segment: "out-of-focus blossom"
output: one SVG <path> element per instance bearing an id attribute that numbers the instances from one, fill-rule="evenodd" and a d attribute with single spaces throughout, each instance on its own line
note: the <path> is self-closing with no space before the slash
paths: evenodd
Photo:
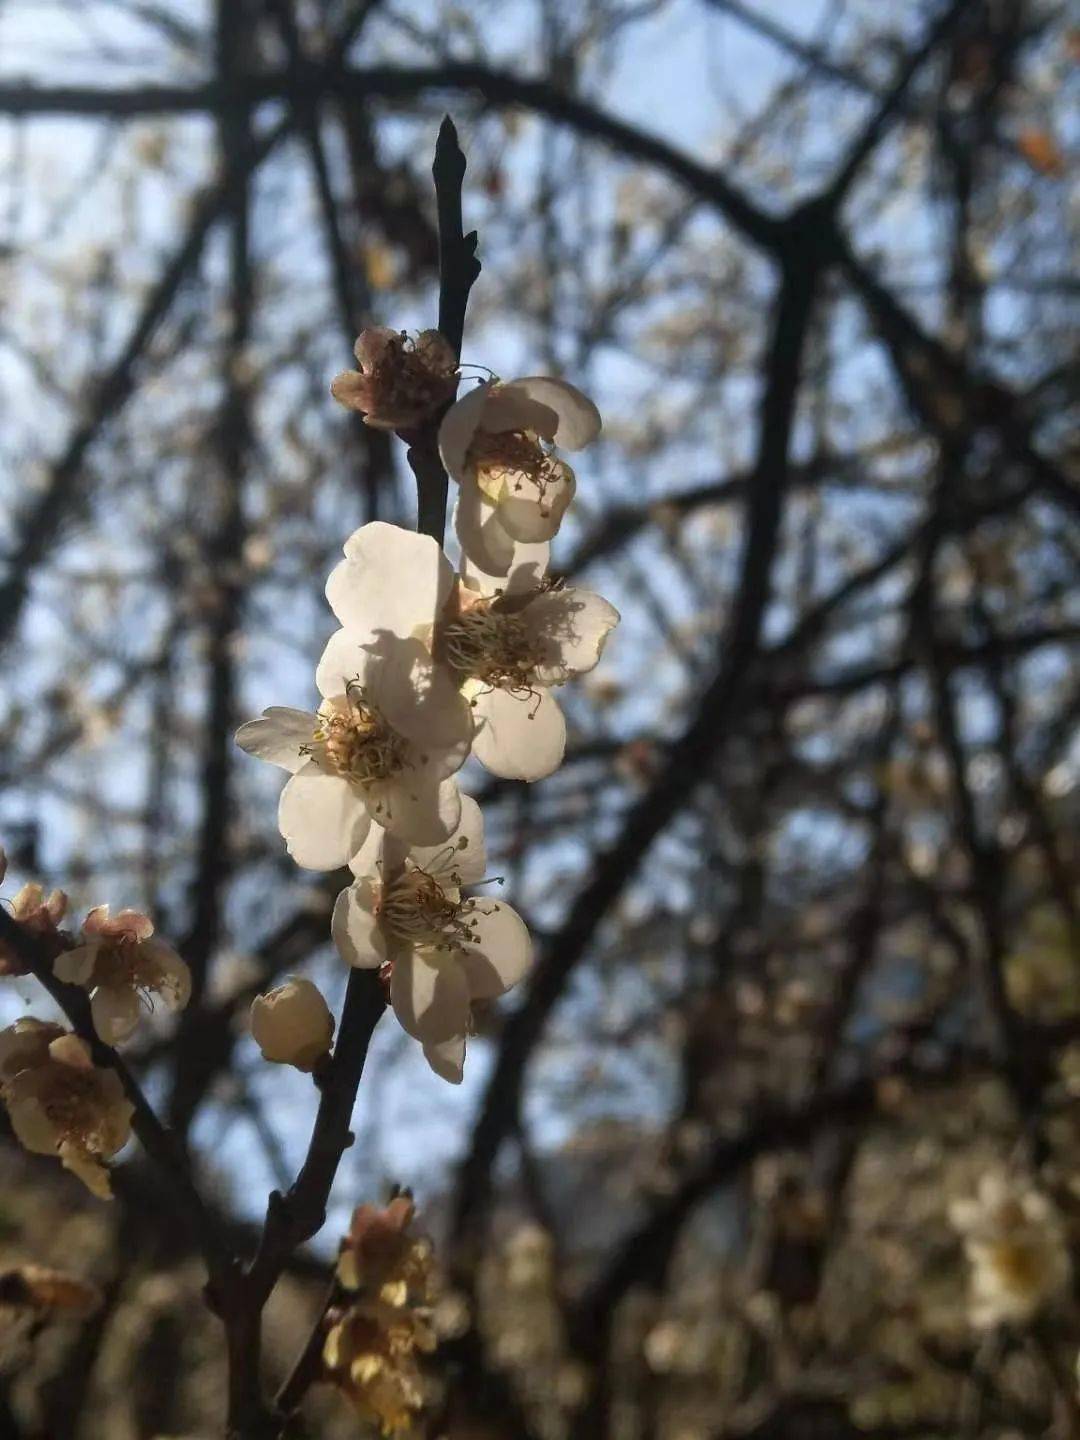
<path id="1" fill-rule="evenodd" d="M 91 909 L 82 927 L 82 944 L 59 955 L 53 967 L 58 978 L 91 991 L 91 1008 L 96 1032 L 109 1045 L 125 1040 L 136 1027 L 143 1007 L 152 1010 L 155 1000 L 161 1000 L 170 1011 L 185 1008 L 191 993 L 190 970 L 168 943 L 154 936 L 154 926 L 148 916 L 127 908 L 111 916 L 108 904 Z"/>
<path id="2" fill-rule="evenodd" d="M 507 574 L 514 561 L 515 542 L 530 544 L 550 540 L 557 532 L 577 487 L 573 469 L 554 454 L 554 446 L 574 452 L 590 444 L 601 431 L 601 418 L 593 402 L 569 383 L 549 377 L 527 377 L 513 381 L 480 384 L 450 407 L 439 428 L 440 452 L 448 474 L 461 487 L 454 522 L 464 552 L 482 571 L 495 576 Z"/>
<path id="3" fill-rule="evenodd" d="M 427 1299 L 433 1256 L 431 1244 L 424 1238 L 411 1235 L 409 1229 L 415 1213 L 413 1202 L 408 1196 L 398 1195 L 385 1207 L 363 1205 L 354 1210 L 349 1231 L 341 1244 L 337 1266 L 337 1276 L 341 1286 L 350 1291 L 362 1290 L 389 1306 L 404 1306 L 410 1297 Z"/>
<path id="4" fill-rule="evenodd" d="M 99 1308 L 102 1302 L 102 1294 L 98 1287 L 76 1276 L 28 1262 L 0 1272 L 0 1306 L 20 1312 L 30 1311 L 37 1317 L 64 1318 L 85 1318 Z"/>
<path id="5" fill-rule="evenodd" d="M 27 882 L 10 901 L 10 916 L 35 938 L 38 944 L 50 957 L 54 957 L 65 943 L 58 929 L 67 909 L 67 895 L 57 888 L 47 894 L 42 886 L 35 882 Z M 28 973 L 28 967 L 12 947 L 0 941 L 0 976 L 14 976 Z M 6 875 L 7 865 L 6 854 L 0 848 L 0 884 Z"/>
<path id="6" fill-rule="evenodd" d="M 353 1304 L 343 1312 L 332 1312 L 323 1351 L 324 1376 L 350 1403 L 359 1417 L 387 1437 L 405 1437 L 419 1433 L 414 1429 L 429 1399 L 429 1389 L 418 1363 L 418 1355 L 434 1349 L 435 1336 L 425 1320 L 409 1310 L 366 1301 Z"/>
<path id="7" fill-rule="evenodd" d="M 1001 1323 L 1027 1324 L 1068 1285 L 1071 1269 L 1062 1220 L 1048 1199 L 1030 1184 L 995 1172 L 982 1176 L 975 1197 L 953 1201 L 948 1218 L 962 1237 L 971 1270 L 970 1314 L 973 1325 L 987 1329 Z"/>
<path id="8" fill-rule="evenodd" d="M 408 430 L 420 424 L 451 399 L 457 386 L 458 362 L 450 345 L 437 329 L 421 331 L 415 339 L 386 327 L 372 327 L 362 332 L 353 348 L 360 369 L 342 372 L 331 382 L 331 393 L 343 406 L 361 414 L 366 424 L 379 429 Z"/>
<path id="9" fill-rule="evenodd" d="M 383 1436 L 411 1435 L 428 1398 L 428 1388 L 417 1360 L 437 1345 L 430 1308 L 433 1255 L 429 1242 L 408 1232 L 415 1213 L 410 1198 L 401 1194 L 383 1208 L 360 1206 L 354 1213 L 350 1229 L 341 1246 L 336 1278 L 350 1296 L 349 1304 L 331 1310 L 323 1354 L 325 1378 L 338 1387 L 363 1419 L 377 1426 Z"/>
<path id="10" fill-rule="evenodd" d="M 49 1047 L 53 1041 L 68 1033 L 64 1026 L 55 1023 L 43 1021 L 32 1016 L 23 1016 L 0 1032 L 0 1085 L 12 1078 L 20 1071 L 42 1064 L 48 1059 Z"/>
<path id="11" fill-rule="evenodd" d="M 483 880 L 485 864 L 482 823 L 478 805 L 463 796 L 460 823 L 445 845 L 404 849 L 376 830 L 351 863 L 358 880 L 337 897 L 331 929 L 340 953 L 351 966 L 380 969 L 389 982 L 390 1001 L 402 1026 L 426 1046 L 462 1048 L 469 1027 L 473 1002 L 500 996 L 520 980 L 531 963 L 531 943 L 523 920 L 509 905 L 485 898 L 462 899 L 461 888 Z"/>
<path id="12" fill-rule="evenodd" d="M 282 984 L 254 999 L 251 1008 L 251 1032 L 265 1060 L 289 1065 L 310 1073 L 329 1052 L 335 1028 L 334 1019 L 319 989 L 310 981 L 301 977 L 291 977 Z"/>
<path id="13" fill-rule="evenodd" d="M 57 1156 L 98 1198 L 112 1198 L 108 1172 L 103 1162 L 119 1151 L 128 1140 L 133 1109 L 114 1070 L 94 1066 L 87 1043 L 66 1031 L 52 1039 L 42 1053 L 40 1031 L 31 1041 L 24 1030 L 20 1045 L 8 1048 L 2 1093 L 16 1137 L 31 1152 Z M 29 1062 L 12 1074 L 16 1054 L 20 1054 Z"/>

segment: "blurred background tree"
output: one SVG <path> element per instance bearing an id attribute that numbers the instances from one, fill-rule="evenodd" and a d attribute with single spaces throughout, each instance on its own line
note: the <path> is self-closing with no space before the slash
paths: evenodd
<path id="1" fill-rule="evenodd" d="M 412 524 L 412 482 L 387 438 L 334 408 L 326 390 L 364 324 L 427 325 L 433 312 L 438 240 L 428 170 L 439 115 L 452 108 L 470 161 L 464 202 L 483 257 L 463 358 L 505 373 L 563 372 L 598 399 L 607 437 L 588 457 L 557 563 L 619 604 L 624 619 L 597 675 L 566 697 L 572 737 L 564 770 L 533 788 L 474 775 L 494 862 L 541 944 L 524 996 L 485 1016 L 460 1092 L 443 1086 L 389 1025 L 376 1034 L 324 1243 L 298 1259 L 272 1312 L 267 1368 L 286 1371 L 351 1206 L 409 1184 L 450 1276 L 443 1408 L 429 1432 L 476 1440 L 1077 1436 L 1080 1317 L 1067 1254 L 1080 1238 L 1080 890 L 1077 883 L 1080 493 L 1076 485 L 1074 252 L 1077 29 L 1058 0 L 475 0 L 8 0 L 0 11 L 1 385 L 0 643 L 4 651 L 1 833 L 16 872 L 67 888 L 76 906 L 110 901 L 148 910 L 192 966 L 196 997 L 177 1026 L 160 1016 L 133 1058 L 239 1240 L 304 1155 L 311 1091 L 262 1066 L 245 1027 L 250 998 L 288 972 L 309 974 L 336 1000 L 345 982 L 327 935 L 335 884 L 297 875 L 272 824 L 275 782 L 233 747 L 234 725 L 270 701 L 309 706 L 309 667 L 333 625 L 319 588 L 350 529 L 372 517 Z M 4 1140 L 4 1263 L 56 1265 L 95 1281 L 104 1298 L 92 1324 L 55 1317 L 6 1288 L 2 1434 L 55 1440 L 213 1435 L 224 1383 L 216 1324 L 200 1307 L 201 1268 L 136 1152 L 107 1212 Z M 356 1422 L 316 1393 L 310 1434 L 354 1435 Z M 6 982 L 4 1019 L 38 999 L 30 982 Z"/>

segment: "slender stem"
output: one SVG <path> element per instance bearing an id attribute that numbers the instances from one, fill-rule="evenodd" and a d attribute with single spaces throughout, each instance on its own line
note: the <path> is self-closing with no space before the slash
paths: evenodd
<path id="1" fill-rule="evenodd" d="M 321 1085 L 321 1097 L 307 1155 L 295 1182 L 285 1195 L 272 1192 L 258 1249 L 245 1275 L 245 1305 L 257 1322 L 290 1253 L 324 1224 L 330 1191 L 344 1151 L 352 1142 L 350 1122 L 371 1036 L 387 1002 L 377 971 L 351 971 L 334 1054 Z M 439 327 L 459 355 L 469 292 L 481 269 L 475 257 L 476 234 L 463 235 L 461 189 L 466 165 L 452 120 L 445 118 L 440 129 L 433 168 L 440 229 L 440 282 Z M 408 436 L 408 458 L 417 480 L 418 530 L 443 543 L 448 478 L 439 457 L 437 437 L 440 414 Z M 318 1372 L 325 1312 L 333 1292 L 332 1288 L 292 1371 L 279 1391 L 274 1409 L 282 1427 L 296 1410 Z M 237 1433 L 236 1440 L 262 1440 L 257 1431 Z"/>

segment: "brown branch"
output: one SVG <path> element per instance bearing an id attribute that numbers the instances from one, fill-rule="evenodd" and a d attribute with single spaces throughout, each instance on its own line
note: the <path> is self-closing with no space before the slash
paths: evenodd
<path id="1" fill-rule="evenodd" d="M 386 1006 L 385 990 L 378 972 L 354 969 L 350 974 L 334 1052 L 320 1083 L 320 1101 L 305 1160 L 288 1193 L 271 1192 L 259 1246 L 243 1277 L 235 1307 L 226 1319 L 232 1369 L 241 1371 L 250 1383 L 232 1389 L 230 1407 L 233 1440 L 277 1440 L 289 1418 L 282 1406 L 268 1407 L 250 1381 L 252 1370 L 257 1375 L 262 1311 L 291 1253 L 323 1226 L 330 1191 L 345 1149 L 353 1142 L 350 1122 L 371 1036 Z M 476 238 L 461 235 L 461 187 L 466 167 L 452 122 L 447 117 L 440 130 L 433 170 L 438 202 L 441 262 L 440 329 L 445 322 L 457 348 L 460 344 L 469 291 L 480 269 L 472 256 Z M 446 475 L 437 456 L 437 416 L 413 438 L 410 460 L 418 449 L 425 459 L 417 466 L 419 528 L 442 543 L 445 518 Z M 317 1369 L 310 1353 L 316 1341 L 312 1337 L 280 1394 L 281 1404 L 296 1409 Z"/>

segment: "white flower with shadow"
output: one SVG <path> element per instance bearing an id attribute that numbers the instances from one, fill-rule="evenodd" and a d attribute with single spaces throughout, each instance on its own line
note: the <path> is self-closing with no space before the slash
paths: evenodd
<path id="1" fill-rule="evenodd" d="M 490 577 L 463 578 L 435 634 L 434 653 L 458 679 L 477 724 L 472 748 L 485 767 L 500 777 L 533 781 L 549 775 L 559 767 L 565 750 L 566 725 L 552 688 L 596 667 L 608 635 L 620 619 L 616 608 L 586 589 L 549 583 L 533 560 L 512 569 L 503 588 L 490 588 Z"/>
<path id="2" fill-rule="evenodd" d="M 439 432 L 440 454 L 448 474 L 461 488 L 455 512 L 455 529 L 465 554 L 489 575 L 505 576 L 513 565 L 515 543 L 533 544 L 550 540 L 557 532 L 577 487 L 573 469 L 555 454 L 555 446 L 571 452 L 585 448 L 598 437 L 602 420 L 593 402 L 568 382 L 549 377 L 525 377 L 511 382 L 484 382 L 454 403 L 443 418 Z"/>
<path id="3" fill-rule="evenodd" d="M 328 871 L 344 866 L 363 844 L 373 820 L 406 841 L 424 844 L 441 842 L 454 830 L 461 812 L 457 786 L 448 779 L 461 767 L 469 751 L 473 726 L 467 703 L 421 642 L 384 630 L 366 647 L 343 629 L 330 638 L 315 675 L 323 701 L 316 714 L 277 706 L 238 729 L 236 741 L 245 751 L 292 772 L 279 801 L 278 823 L 290 854 L 301 867 Z"/>
<path id="4" fill-rule="evenodd" d="M 363 849 L 351 862 L 357 880 L 337 897 L 331 929 L 340 954 L 350 966 L 379 970 L 388 984 L 390 1002 L 403 1028 L 423 1044 L 429 1064 L 447 1079 L 458 1082 L 474 1002 L 491 1000 L 505 993 L 526 974 L 532 959 L 531 941 L 522 918 L 508 904 L 485 897 L 463 898 L 462 888 L 484 881 L 485 857 L 481 814 L 474 800 L 462 796 L 460 824 L 443 846 L 405 847 L 384 832 L 373 829 Z"/>

